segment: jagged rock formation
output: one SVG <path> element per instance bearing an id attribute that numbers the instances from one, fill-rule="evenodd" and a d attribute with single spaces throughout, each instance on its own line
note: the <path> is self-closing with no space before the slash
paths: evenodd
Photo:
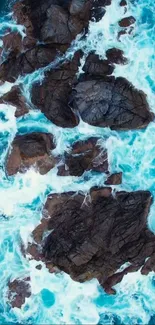
<path id="1" fill-rule="evenodd" d="M 29 107 L 23 94 L 22 93 L 21 89 L 17 86 L 14 86 L 9 92 L 3 95 L 0 99 L 0 103 L 7 103 L 16 107 L 15 115 L 17 118 L 22 116 L 29 112 Z"/>
<path id="2" fill-rule="evenodd" d="M 35 251 L 35 258 L 44 260 L 50 266 L 56 266 L 60 269 L 70 274 L 73 279 L 82 282 L 90 279 L 96 277 L 108 293 L 114 293 L 112 286 L 119 282 L 125 274 L 139 269 L 143 265 L 142 274 L 149 272 L 153 267 L 155 243 L 155 236 L 147 229 L 147 218 L 152 200 L 151 193 L 146 191 L 128 192 L 118 192 L 113 196 L 111 192 L 111 188 L 95 188 L 90 190 L 90 196 L 85 197 L 84 193 L 78 193 L 70 192 L 59 195 L 55 194 L 49 196 L 45 205 L 44 212 L 46 217 L 33 233 L 34 239 L 36 244 L 29 247 L 29 251 L 33 255 Z M 115 272 L 126 262 L 130 262 L 130 267 L 119 273 Z M 51 234 L 45 236 L 46 232 L 51 230 Z M 149 257 L 151 258 L 145 264 L 145 259 Z M 44 248 L 40 253 L 40 247 Z"/>
<path id="3" fill-rule="evenodd" d="M 146 96 L 143 92 L 136 89 L 124 78 L 117 78 L 112 77 L 108 78 L 102 78 L 98 79 L 92 78 L 88 80 L 83 80 L 77 83 L 74 88 L 70 100 L 70 105 L 73 109 L 73 110 L 78 112 L 83 120 L 85 122 L 91 125 L 102 127 L 109 127 L 116 130 L 126 130 L 142 128 L 146 127 L 153 119 L 154 115 L 149 111 L 149 107 L 146 98 Z"/>
<path id="4" fill-rule="evenodd" d="M 107 151 L 104 149 L 102 149 L 99 143 L 99 138 L 90 138 L 84 141 L 79 141 L 73 144 L 71 151 L 67 152 L 64 153 L 64 157 L 62 162 L 61 164 L 58 168 L 58 175 L 67 176 L 71 175 L 72 176 L 81 176 L 85 171 L 92 170 L 98 172 L 107 172 L 108 170 L 108 162 Z"/>
<path id="5" fill-rule="evenodd" d="M 8 298 L 10 303 L 13 308 L 21 308 L 21 307 L 25 302 L 26 298 L 29 298 L 31 295 L 30 278 L 28 277 L 24 279 L 17 279 L 8 283 L 8 287 L 9 291 L 8 294 Z"/>
<path id="6" fill-rule="evenodd" d="M 41 174 L 45 174 L 49 171 L 54 167 L 56 162 L 55 157 L 52 156 L 51 152 L 55 147 L 54 141 L 53 137 L 49 134 L 45 133 L 33 133 L 25 135 L 19 136 L 17 135 L 13 141 L 11 151 L 8 155 L 6 166 L 6 171 L 9 176 L 16 174 L 18 172 L 24 172 L 30 167 L 34 165 L 38 169 Z"/>

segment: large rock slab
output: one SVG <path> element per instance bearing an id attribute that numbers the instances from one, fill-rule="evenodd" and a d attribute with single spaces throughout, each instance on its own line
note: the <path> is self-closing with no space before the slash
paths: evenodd
<path id="1" fill-rule="evenodd" d="M 34 165 L 41 174 L 45 174 L 49 171 L 54 167 L 56 162 L 54 157 L 52 156 L 51 152 L 55 147 L 53 136 L 49 134 L 45 133 L 30 133 L 32 134 L 21 135 L 17 135 L 13 141 L 11 151 L 8 155 L 6 165 L 6 171 L 9 176 L 16 174 L 18 172 L 25 172 L 29 168 Z"/>
<path id="2" fill-rule="evenodd" d="M 147 228 L 147 218 L 152 200 L 151 193 L 147 191 L 127 192 L 118 192 L 113 196 L 110 188 L 95 188 L 90 190 L 90 196 L 86 196 L 82 193 L 71 192 L 60 194 L 53 194 L 49 196 L 45 205 L 44 212 L 45 217 L 33 233 L 36 251 L 38 246 L 38 257 L 50 265 L 50 267 L 55 266 L 69 274 L 74 280 L 82 282 L 96 277 L 108 293 L 116 293 L 111 287 L 120 281 L 126 273 L 136 271 L 143 266 L 143 273 L 149 272 L 154 266 L 155 237 Z M 130 263 L 131 267 L 127 268 L 122 274 L 116 272 L 126 262 Z M 151 258 L 145 264 L 145 260 L 149 257 Z M 30 249 L 31 253 L 35 251 L 33 245 L 33 250 Z M 44 249 L 40 252 L 40 246 Z"/>
<path id="3" fill-rule="evenodd" d="M 52 70 L 46 74 L 45 78 L 42 83 L 43 84 L 38 83 L 34 84 L 32 88 L 32 101 L 35 106 L 40 109 L 44 113 L 46 117 L 58 126 L 65 127 L 74 127 L 78 124 L 79 120 L 77 116 L 73 112 L 68 104 L 70 95 L 71 94 L 73 81 L 76 80 L 76 75 L 81 56 L 81 52 L 77 52 L 72 60 L 63 64 L 55 69 Z"/>
<path id="4" fill-rule="evenodd" d="M 108 170 L 108 160 L 107 153 L 106 149 L 101 148 L 99 141 L 101 140 L 101 139 L 94 137 L 93 137 L 83 141 L 79 141 L 73 144 L 73 145 L 70 151 L 64 153 L 64 158 L 61 165 L 58 168 L 58 175 L 67 176 L 71 175 L 72 176 L 80 176 L 86 171 L 93 170 L 91 171 L 102 172 L 107 172 Z"/>
<path id="5" fill-rule="evenodd" d="M 149 107 L 146 96 L 143 92 L 134 88 L 130 82 L 123 78 L 118 78 L 111 77 L 99 79 L 91 78 L 83 80 L 75 85 L 70 100 L 70 105 L 75 112 L 79 113 L 83 121 L 91 125 L 102 127 L 109 127 L 116 130 L 127 130 L 143 128 L 147 126 L 154 119 L 154 115 L 150 112 Z"/>

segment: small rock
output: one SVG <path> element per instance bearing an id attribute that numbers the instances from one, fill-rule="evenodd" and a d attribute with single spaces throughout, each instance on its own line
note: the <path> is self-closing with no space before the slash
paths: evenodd
<path id="1" fill-rule="evenodd" d="M 31 295 L 31 288 L 29 283 L 30 281 L 30 277 L 23 279 L 17 279 L 12 282 L 9 282 L 8 287 L 9 287 L 9 291 L 8 298 L 10 303 L 13 309 L 14 308 L 21 308 L 22 306 L 25 302 L 26 298 L 29 298 Z"/>
<path id="2" fill-rule="evenodd" d="M 136 20 L 133 16 L 129 16 L 131 17 L 126 17 L 119 21 L 119 26 L 121 27 L 125 27 L 123 28 L 128 27 L 134 24 Z"/>
<path id="3" fill-rule="evenodd" d="M 122 64 L 127 64 L 128 62 L 127 58 L 124 57 L 124 52 L 122 50 L 115 48 L 110 48 L 112 49 L 108 49 L 106 52 L 106 56 L 108 60 L 109 61 L 111 62 L 109 63 Z"/>
<path id="4" fill-rule="evenodd" d="M 15 116 L 18 118 L 28 113 L 29 111 L 29 109 L 25 99 L 22 93 L 20 88 L 17 86 L 13 86 L 11 90 L 0 98 L 0 103 L 7 103 L 12 105 L 16 107 Z"/>
<path id="5" fill-rule="evenodd" d="M 35 164 L 37 168 L 41 174 L 45 174 L 49 171 L 54 167 L 56 162 L 54 157 L 51 155 L 51 151 L 55 148 L 54 140 L 52 135 L 45 133 L 33 133 L 29 134 L 20 136 L 16 136 L 12 144 L 12 149 L 7 159 L 6 166 L 7 174 L 10 176 L 15 174 L 18 172 L 25 172 L 29 168 Z"/>
<path id="6" fill-rule="evenodd" d="M 105 181 L 105 185 L 118 185 L 122 183 L 122 172 L 118 173 L 116 173 L 109 176 L 107 180 Z"/>
<path id="7" fill-rule="evenodd" d="M 108 170 L 108 163 L 107 152 L 104 148 L 103 150 L 98 143 L 99 138 L 90 138 L 84 141 L 80 141 L 75 143 L 69 153 L 65 152 L 64 157 L 64 164 L 62 169 L 62 166 L 58 167 L 58 175 L 65 176 L 71 175 L 72 176 L 80 176 L 86 171 L 93 170 L 91 171 L 102 172 L 107 172 Z"/>

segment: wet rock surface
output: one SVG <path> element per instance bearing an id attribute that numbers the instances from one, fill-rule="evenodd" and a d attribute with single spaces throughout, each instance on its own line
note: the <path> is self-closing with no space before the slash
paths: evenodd
<path id="1" fill-rule="evenodd" d="M 58 126 L 65 127 L 75 127 L 79 122 L 78 116 L 75 115 L 69 105 L 69 97 L 71 93 L 73 81 L 77 80 L 76 79 L 76 74 L 78 70 L 78 67 L 81 56 L 81 52 L 77 52 L 74 57 L 71 61 L 65 63 L 56 69 L 52 69 L 49 73 L 47 73 L 44 80 L 41 85 L 36 83 L 32 89 L 32 101 L 35 106 L 40 109 L 44 113 L 46 117 Z"/>
<path id="2" fill-rule="evenodd" d="M 127 58 L 124 57 L 124 54 L 122 50 L 116 48 L 112 48 L 106 51 L 106 55 L 107 59 L 111 62 L 109 63 L 122 64 L 127 64 L 128 62 Z"/>
<path id="3" fill-rule="evenodd" d="M 74 111 L 77 111 L 80 115 L 83 121 L 91 125 L 102 127 L 109 127 L 116 130 L 128 130 L 142 128 L 146 127 L 153 119 L 154 115 L 149 111 L 149 107 L 144 93 L 138 90 L 131 85 L 126 79 L 122 78 L 116 78 L 112 77 L 110 78 L 103 78 L 99 80 L 91 79 L 93 80 L 88 80 L 77 83 L 72 92 L 70 99 L 70 104 Z"/>
<path id="4" fill-rule="evenodd" d="M 51 152 L 55 147 L 54 141 L 53 137 L 49 134 L 45 133 L 33 133 L 25 135 L 17 135 L 12 143 L 12 147 L 8 156 L 6 164 L 6 171 L 9 176 L 16 174 L 18 172 L 24 172 L 30 167 L 34 165 L 41 174 L 45 174 L 49 171 L 54 167 L 56 162 L 54 157 L 52 156 Z"/>
<path id="5" fill-rule="evenodd" d="M 94 54 L 90 54 L 87 58 L 83 68 L 83 70 L 86 74 L 97 77 L 103 76 L 110 75 L 112 74 L 114 70 L 114 66 L 110 64 L 108 60 L 101 60 L 98 55 Z"/>
<path id="6" fill-rule="evenodd" d="M 81 193 L 70 192 L 61 194 L 51 194 L 48 198 L 44 210 L 45 219 L 43 219 L 43 223 L 37 227 L 33 234 L 36 243 L 43 247 L 43 260 L 51 265 L 56 266 L 67 273 L 69 273 L 74 280 L 82 282 L 90 279 L 96 277 L 103 286 L 107 293 L 116 293 L 112 286 L 121 281 L 124 275 L 130 272 L 137 271 L 143 265 L 142 273 L 149 272 L 152 268 L 154 259 L 155 237 L 147 228 L 147 218 L 152 200 L 151 193 L 147 191 L 128 192 L 118 192 L 113 196 L 110 188 L 92 188 L 88 197 Z M 126 262 L 130 262 L 130 266 L 123 271 L 116 272 Z M 51 230 L 51 234 L 45 236 L 45 233 Z M 145 263 L 146 257 L 151 258 Z"/>
<path id="7" fill-rule="evenodd" d="M 26 298 L 28 298 L 31 296 L 30 277 L 23 279 L 17 279 L 11 282 L 9 282 L 8 287 L 9 290 L 8 295 L 9 302 L 13 308 L 21 308 L 22 306 L 25 302 Z"/>
<path id="8" fill-rule="evenodd" d="M 105 185 L 118 185 L 122 183 L 122 172 L 118 173 L 116 173 L 109 176 L 105 182 Z"/>
<path id="9" fill-rule="evenodd" d="M 95 137 L 93 138 L 89 138 L 88 140 L 76 142 L 73 146 L 70 152 L 65 152 L 64 157 L 62 164 L 58 169 L 58 175 L 65 176 L 80 176 L 86 171 L 93 170 L 91 171 L 102 172 L 107 172 L 108 170 L 108 160 L 107 153 L 106 149 L 101 148 L 100 144 L 99 143 L 100 139 Z"/>
<path id="10" fill-rule="evenodd" d="M 29 111 L 29 107 L 23 94 L 22 93 L 21 89 L 17 86 L 13 86 L 11 90 L 0 98 L 0 103 L 7 103 L 12 105 L 16 107 L 15 115 L 17 118 L 22 116 L 28 113 Z"/>

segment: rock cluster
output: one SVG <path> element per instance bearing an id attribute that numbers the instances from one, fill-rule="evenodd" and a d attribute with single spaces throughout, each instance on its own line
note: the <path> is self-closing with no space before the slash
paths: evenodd
<path id="1" fill-rule="evenodd" d="M 84 177 L 85 172 L 104 173 L 106 179 L 102 187 L 91 188 L 89 193 L 78 192 L 69 192 L 49 195 L 43 211 L 43 217 L 40 224 L 32 233 L 34 242 L 30 243 L 25 254 L 29 253 L 31 257 L 39 261 L 43 261 L 51 273 L 58 269 L 67 272 L 75 280 L 82 282 L 96 277 L 107 293 L 115 293 L 114 285 L 122 280 L 125 274 L 141 269 L 141 274 L 147 274 L 154 269 L 155 261 L 155 236 L 147 229 L 147 218 L 152 201 L 151 193 L 147 191 L 121 192 L 116 190 L 117 185 L 122 184 L 122 173 L 117 171 L 114 175 L 109 173 L 108 150 L 104 147 L 104 138 L 92 137 L 74 142 L 62 155 L 56 156 L 54 150 L 57 144 L 53 135 L 41 132 L 21 135 L 17 134 L 10 148 L 6 161 L 6 171 L 8 176 L 12 176 L 19 172 L 23 173 L 33 165 L 42 176 L 55 167 L 59 176 L 69 176 Z M 78 71 L 83 53 L 77 50 L 73 57 L 64 55 L 79 33 L 85 37 L 87 32 L 90 19 L 98 21 L 104 16 L 107 6 L 111 4 L 111 0 L 22 0 L 15 4 L 13 9 L 16 22 L 25 26 L 26 36 L 22 38 L 17 32 L 8 32 L 3 39 L 5 60 L 0 64 L 0 74 L 1 84 L 5 81 L 14 82 L 19 76 L 23 76 L 47 65 L 59 58 L 51 70 L 45 71 L 45 79 L 32 85 L 31 96 L 33 107 L 40 109 L 48 119 L 58 127 L 67 128 L 75 128 L 79 123 L 80 119 L 91 125 L 103 128 L 108 127 L 114 130 L 126 130 L 141 129 L 145 127 L 155 118 L 149 107 L 146 95 L 141 91 L 137 89 L 127 80 L 123 78 L 116 78 L 112 75 L 116 64 L 127 64 L 128 60 L 122 50 L 112 47 L 106 51 L 106 58 L 102 59 L 93 52 L 87 56 L 83 69 L 84 73 L 78 77 Z M 27 114 L 31 108 L 23 94 L 22 85 L 12 87 L 10 92 L 0 97 L 0 103 L 6 103 L 16 106 L 15 114 L 17 118 Z M 15 280 L 9 283 L 9 299 L 13 307 L 20 308 L 30 294 L 29 278 Z M 131 31 L 135 22 L 135 18 L 126 16 L 118 22 L 120 29 L 118 39 L 123 34 Z M 121 0 L 119 4 L 127 10 L 127 0 Z M 121 271 L 120 267 L 127 262 L 131 264 Z M 41 272 L 41 263 L 37 270 Z"/>

